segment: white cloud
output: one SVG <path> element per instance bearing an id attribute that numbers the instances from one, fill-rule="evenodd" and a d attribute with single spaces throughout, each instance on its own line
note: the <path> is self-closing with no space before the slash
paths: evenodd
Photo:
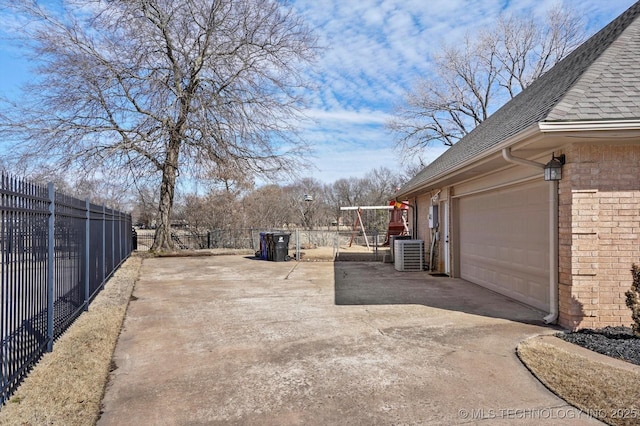
<path id="1" fill-rule="evenodd" d="M 327 110 L 313 109 L 306 112 L 306 116 L 314 120 L 343 122 L 366 125 L 367 124 L 384 124 L 391 116 L 381 111 L 375 111 L 365 110 L 361 111 L 339 110 Z"/>
<path id="2" fill-rule="evenodd" d="M 492 25 L 502 11 L 517 14 L 527 13 L 543 17 L 546 11 L 558 4 L 557 0 L 423 0 L 294 0 L 293 4 L 311 25 L 316 27 L 321 42 L 327 49 L 313 71 L 318 76 L 319 90 L 311 95 L 312 109 L 306 114 L 315 120 L 314 125 L 305 125 L 304 136 L 315 148 L 317 170 L 309 173 L 321 181 L 330 182 L 340 177 L 361 176 L 375 168 L 399 163 L 399 154 L 393 150 L 393 138 L 385 129 L 383 123 L 392 115 L 394 105 L 398 103 L 417 78 L 428 74 L 430 57 L 444 42 L 452 43 L 481 28 Z M 634 0 L 583 0 L 578 7 L 588 19 L 588 32 L 594 33 L 634 3 Z M 432 148 L 424 155 L 429 158 L 436 152 L 442 152 L 444 148 Z M 337 151 L 340 155 L 326 155 Z"/>
<path id="3" fill-rule="evenodd" d="M 396 170 L 399 175 L 404 175 L 407 169 L 410 165 L 399 160 L 392 147 L 370 148 L 346 144 L 341 144 L 340 148 L 335 146 L 334 150 L 329 150 L 318 153 L 317 152 L 313 162 L 316 168 L 317 179 L 327 183 L 334 182 L 339 179 L 344 178 L 361 178 L 369 172 L 380 167 L 385 167 L 391 170 Z M 423 158 L 427 163 L 432 161 L 445 151 L 446 147 L 441 146 L 429 149 Z"/>

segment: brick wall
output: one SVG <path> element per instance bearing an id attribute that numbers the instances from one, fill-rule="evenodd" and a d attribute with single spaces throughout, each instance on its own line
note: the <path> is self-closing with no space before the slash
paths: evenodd
<path id="1" fill-rule="evenodd" d="M 559 188 L 560 215 L 559 220 L 559 324 L 570 329 L 601 327 L 609 325 L 631 325 L 630 310 L 626 307 L 624 293 L 629 289 L 631 282 L 631 263 L 640 263 L 640 145 L 615 146 L 611 145 L 575 144 L 563 151 L 567 158 Z"/>

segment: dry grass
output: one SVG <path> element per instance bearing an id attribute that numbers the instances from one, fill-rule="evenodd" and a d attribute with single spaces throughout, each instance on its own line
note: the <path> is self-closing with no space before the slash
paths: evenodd
<path id="1" fill-rule="evenodd" d="M 90 306 L 89 311 L 83 313 L 69 329 L 55 342 L 53 352 L 45 354 L 4 407 L 0 411 L 0 425 L 86 425 L 95 424 L 99 416 L 101 401 L 110 370 L 112 355 L 119 335 L 126 310 L 143 259 L 138 256 L 133 256 L 125 262 L 108 282 Z"/>
<path id="2" fill-rule="evenodd" d="M 570 404 L 591 415 L 611 425 L 640 425 L 640 374 L 630 370 L 617 368 L 568 352 L 549 344 L 532 339 L 522 342 L 518 348 L 518 356 L 534 375 L 553 392 Z"/>

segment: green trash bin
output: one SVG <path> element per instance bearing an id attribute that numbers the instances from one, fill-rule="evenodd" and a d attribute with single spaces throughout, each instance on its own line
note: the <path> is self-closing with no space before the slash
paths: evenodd
<path id="1" fill-rule="evenodd" d="M 274 256 L 273 260 L 278 262 L 285 261 L 289 261 L 290 257 L 288 254 L 288 246 L 291 234 L 279 233 L 274 233 L 273 236 Z"/>
<path id="2" fill-rule="evenodd" d="M 273 237 L 274 233 L 265 233 L 266 251 L 266 260 L 270 261 L 274 261 L 275 259 L 275 247 Z"/>

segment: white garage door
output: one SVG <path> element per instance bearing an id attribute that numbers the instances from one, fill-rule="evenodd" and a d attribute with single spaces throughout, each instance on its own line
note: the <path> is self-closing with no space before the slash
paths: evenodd
<path id="1" fill-rule="evenodd" d="M 489 191 L 460 198 L 459 202 L 460 270 L 462 278 L 491 289 L 545 311 L 549 309 L 549 188 L 547 182 L 542 181 Z"/>

